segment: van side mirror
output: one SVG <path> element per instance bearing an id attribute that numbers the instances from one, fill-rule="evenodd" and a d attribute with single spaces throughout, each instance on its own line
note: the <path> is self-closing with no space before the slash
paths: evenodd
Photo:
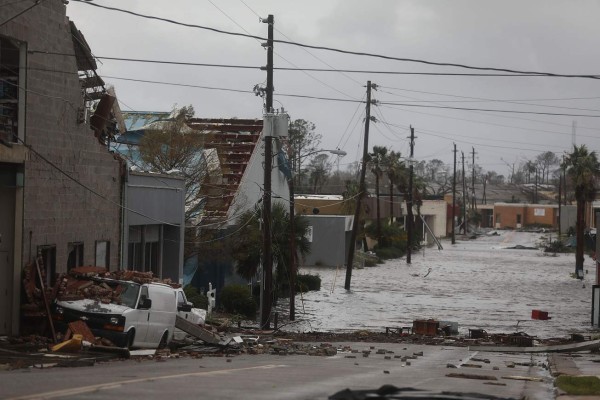
<path id="1" fill-rule="evenodd" d="M 192 308 L 193 304 L 189 303 L 183 303 L 179 305 L 178 306 L 178 311 L 189 312 L 193 309 Z"/>
<path id="2" fill-rule="evenodd" d="M 142 298 L 139 304 L 138 305 L 138 309 L 150 309 L 152 304 L 152 300 L 148 298 Z"/>

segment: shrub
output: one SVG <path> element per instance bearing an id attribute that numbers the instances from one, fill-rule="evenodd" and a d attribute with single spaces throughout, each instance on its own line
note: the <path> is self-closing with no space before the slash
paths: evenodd
<path id="1" fill-rule="evenodd" d="M 319 275 L 303 274 L 299 274 L 296 279 L 296 292 L 305 292 L 309 291 L 320 290 L 321 286 L 321 279 Z"/>
<path id="2" fill-rule="evenodd" d="M 375 253 L 376 253 L 378 257 L 384 260 L 391 259 L 396 259 L 401 257 L 405 255 L 406 251 L 403 250 L 399 248 L 393 247 L 386 247 L 384 248 L 379 248 L 375 249 Z"/>
<path id="3" fill-rule="evenodd" d="M 566 253 L 571 251 L 571 249 L 566 246 L 563 242 L 559 240 L 554 240 L 556 241 L 552 241 L 545 246 L 544 251 L 544 252 L 555 253 Z"/>
<path id="4" fill-rule="evenodd" d="M 208 298 L 204 295 L 198 291 L 198 289 L 191 285 L 188 285 L 183 288 L 186 297 L 189 302 L 193 303 L 195 308 L 208 309 Z"/>
<path id="5" fill-rule="evenodd" d="M 405 250 L 407 245 L 407 234 L 401 226 L 395 224 L 381 223 L 381 232 L 382 238 L 378 245 L 382 247 L 397 247 Z M 376 238 L 377 236 L 376 227 L 376 223 L 372 223 L 367 225 L 365 229 L 366 233 L 369 237 Z"/>
<path id="6" fill-rule="evenodd" d="M 251 293 L 249 288 L 245 285 L 227 285 L 222 289 L 219 297 L 223 308 L 226 313 L 237 314 L 249 319 L 254 319 L 256 316 L 257 304 Z"/>
<path id="7" fill-rule="evenodd" d="M 353 268 L 372 267 L 376 266 L 376 265 L 382 261 L 374 254 L 372 253 L 367 253 L 360 251 L 356 251 L 354 257 Z"/>

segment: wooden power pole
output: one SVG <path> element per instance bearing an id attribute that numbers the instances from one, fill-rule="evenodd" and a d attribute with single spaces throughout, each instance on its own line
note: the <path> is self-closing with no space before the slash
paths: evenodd
<path id="1" fill-rule="evenodd" d="M 406 260 L 407 264 L 411 264 L 412 247 L 414 232 L 413 225 L 414 223 L 413 218 L 413 172 L 414 140 L 414 128 L 410 125 L 410 130 L 411 134 L 410 139 L 410 150 L 409 183 L 408 187 L 407 208 L 407 236 L 408 240 L 407 249 L 407 256 Z"/>
<path id="2" fill-rule="evenodd" d="M 356 240 L 359 223 L 361 203 L 361 199 L 366 193 L 365 179 L 367 166 L 366 165 L 368 157 L 368 144 L 370 121 L 371 89 L 377 87 L 368 80 L 367 85 L 366 113 L 363 153 L 359 186 L 359 192 L 357 196 L 354 216 L 348 253 L 346 269 L 345 284 L 345 289 L 350 291 L 351 282 L 353 261 L 356 243 Z"/>
<path id="3" fill-rule="evenodd" d="M 264 136 L 265 144 L 264 178 L 263 209 L 263 273 L 261 291 L 262 295 L 261 316 L 261 328 L 266 329 L 270 328 L 270 324 L 273 294 L 272 295 L 273 280 L 272 267 L 273 263 L 272 250 L 271 186 L 272 168 L 272 136 Z M 267 73 L 266 96 L 265 108 L 267 114 L 272 112 L 273 104 L 273 37 L 274 19 L 273 15 L 268 15 L 267 21 L 262 21 L 268 24 L 267 57 L 267 64 L 266 69 Z"/>
<path id="4" fill-rule="evenodd" d="M 456 154 L 457 152 L 456 145 L 454 142 L 454 151 L 453 149 L 454 157 L 454 161 L 453 168 L 454 166 L 453 179 L 452 212 L 452 244 L 456 244 L 455 235 L 456 212 Z"/>

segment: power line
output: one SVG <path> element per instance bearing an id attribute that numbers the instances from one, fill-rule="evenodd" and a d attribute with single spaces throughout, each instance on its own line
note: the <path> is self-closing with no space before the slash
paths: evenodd
<path id="1" fill-rule="evenodd" d="M 97 191 L 81 182 L 73 177 L 33 148 L 33 147 L 18 137 L 17 140 L 20 142 L 38 157 L 67 178 L 91 193 L 103 200 L 120 208 L 138 215 L 163 224 L 178 227 L 181 225 L 179 225 L 160 220 L 124 206 L 119 203 L 112 200 L 103 195 Z"/>
<path id="2" fill-rule="evenodd" d="M 389 60 L 416 63 L 435 66 L 453 67 L 473 70 L 503 72 L 517 74 L 523 74 L 535 76 L 548 76 L 570 78 L 600 79 L 600 75 L 594 74 L 562 74 L 534 71 L 524 71 L 505 68 L 489 67 L 481 67 L 462 64 L 443 62 L 435 62 L 426 60 L 396 57 L 379 54 L 346 50 L 323 46 L 309 45 L 291 41 L 277 40 L 274 39 L 273 42 L 318 50 L 330 51 L 345 54 L 377 58 Z M 73 1 L 96 7 L 128 14 L 143 18 L 165 22 L 181 26 L 211 31 L 212 32 L 233 36 L 250 38 L 263 41 L 268 39 L 258 36 L 228 31 L 210 27 L 194 24 L 185 23 L 161 17 L 147 15 L 128 10 L 96 4 L 88 1 L 80 0 L 73 0 Z"/>
<path id="3" fill-rule="evenodd" d="M 401 110 L 412 113 L 423 115 L 462 121 L 479 124 L 495 126 L 514 129 L 546 133 L 565 135 L 571 135 L 564 132 L 551 131 L 547 130 L 532 128 L 521 127 L 512 125 L 508 125 L 490 122 L 481 121 L 473 120 L 465 118 L 452 117 L 450 116 L 431 113 L 422 112 L 414 110 L 409 109 L 405 109 L 399 108 Z M 598 136 L 592 136 L 588 135 L 585 137 L 596 138 Z M 389 108 L 393 108 L 394 107 L 386 106 Z M 496 117 L 504 117 L 500 115 Z"/>
<path id="4" fill-rule="evenodd" d="M 515 100 L 493 99 L 488 98 L 472 97 L 456 95 L 440 93 L 413 90 L 403 89 L 397 89 L 395 90 L 403 91 L 427 94 L 431 94 L 451 97 L 456 98 L 473 99 L 471 100 L 413 100 L 408 102 L 413 103 L 447 103 L 456 102 L 460 103 L 477 102 L 497 102 L 521 105 L 526 105 L 539 107 L 543 107 L 565 109 L 584 111 L 589 111 L 600 112 L 600 110 L 561 106 L 528 103 L 524 101 L 544 101 L 544 99 L 532 100 Z M 591 97 L 587 99 L 597 99 L 600 97 Z M 382 91 L 384 93 L 395 95 L 393 93 Z M 554 101 L 562 99 L 551 99 Z M 403 95 L 398 97 L 404 97 Z"/>
<path id="5" fill-rule="evenodd" d="M 4 25 L 18 17 L 45 1 L 46 0 L 36 0 L 35 4 L 34 4 L 15 15 L 6 20 L 1 23 L 0 22 L 0 27 L 4 26 Z M 12 4 L 16 4 L 14 3 L 9 3 Z"/>
<path id="6" fill-rule="evenodd" d="M 349 98 L 353 98 L 353 97 L 339 90 L 325 82 L 313 76 L 306 71 L 302 71 L 305 75 L 314 80 L 325 86 L 326 86 L 340 94 Z M 230 16 L 223 10 L 219 7 L 212 1 L 208 0 L 211 5 L 212 5 L 219 11 L 224 15 L 231 21 L 247 33 L 250 34 L 247 30 Z M 291 65 L 297 68 L 297 65 L 296 65 L 284 57 L 280 54 L 273 50 L 273 53 L 286 62 Z"/>
<path id="7" fill-rule="evenodd" d="M 467 111 L 476 111 L 493 112 L 504 113 L 527 114 L 539 115 L 558 116 L 583 117 L 600 118 L 600 115 L 580 114 L 558 113 L 545 112 L 527 111 L 508 110 L 492 109 L 474 108 L 462 107 L 442 106 L 409 104 L 405 103 L 395 102 L 379 102 L 378 104 L 391 106 L 412 107 L 426 108 L 441 109 L 460 110 Z"/>
<path id="8" fill-rule="evenodd" d="M 512 74 L 482 73 L 459 73 L 437 72 L 421 72 L 399 71 L 366 70 L 327 68 L 291 67 L 274 67 L 273 69 L 277 71 L 286 71 L 340 73 L 375 74 L 388 75 L 412 75 L 425 76 L 490 77 L 563 77 L 553 75 Z M 104 60 L 160 64 L 173 65 L 190 66 L 224 68 L 243 69 L 251 69 L 262 70 L 262 66 L 228 64 L 205 63 L 147 59 L 105 56 L 93 56 L 97 59 Z M 37 50 L 27 50 L 31 54 L 40 54 L 64 56 L 70 56 L 75 57 L 75 54 Z"/>

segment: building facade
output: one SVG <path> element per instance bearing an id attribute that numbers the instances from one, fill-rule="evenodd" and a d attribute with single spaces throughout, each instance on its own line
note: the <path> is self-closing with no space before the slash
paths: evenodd
<path id="1" fill-rule="evenodd" d="M 5 21 L 14 18 L 0 26 L 0 100 L 2 104 L 0 120 L 0 280 L 0 334 L 18 334 L 20 323 L 21 272 L 25 264 L 33 261 L 38 254 L 43 256 L 46 271 L 45 284 L 51 285 L 57 274 L 79 265 L 97 265 L 117 269 L 120 253 L 121 162 L 108 152 L 97 132 L 92 131 L 86 117 L 90 100 L 85 89 L 95 85 L 86 79 L 95 64 L 85 51 L 89 49 L 82 35 L 66 17 L 65 1 L 48 0 L 38 3 L 26 12 L 16 17 L 28 5 L 18 2 L 0 7 L 0 20 Z"/>

